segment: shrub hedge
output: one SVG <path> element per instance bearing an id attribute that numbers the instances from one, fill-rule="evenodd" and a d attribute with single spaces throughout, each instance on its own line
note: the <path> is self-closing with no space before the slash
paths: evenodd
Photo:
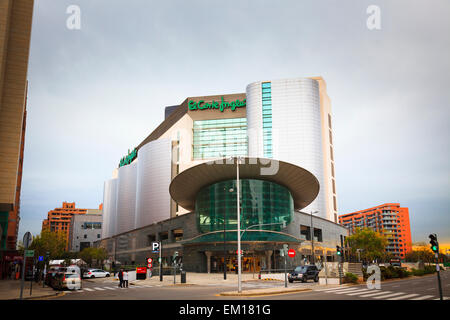
<path id="1" fill-rule="evenodd" d="M 343 278 L 344 282 L 345 283 L 358 283 L 358 276 L 355 274 L 348 272 L 346 274 L 345 272 L 344 280 Z"/>
<path id="2" fill-rule="evenodd" d="M 416 276 L 421 276 L 434 273 L 436 271 L 435 266 L 425 266 L 423 270 L 412 269 L 412 271 L 407 271 L 407 270 L 403 268 L 390 266 L 388 267 L 381 266 L 380 268 L 381 274 L 381 280 L 400 278 L 405 278 L 411 276 L 411 275 Z M 363 270 L 363 274 L 364 280 L 368 280 L 366 279 L 372 274 L 368 274 L 364 268 Z"/>

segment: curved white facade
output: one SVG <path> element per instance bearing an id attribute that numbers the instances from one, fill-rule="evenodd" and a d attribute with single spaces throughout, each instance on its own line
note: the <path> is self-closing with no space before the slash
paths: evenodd
<path id="1" fill-rule="evenodd" d="M 148 143 L 139 149 L 138 157 L 137 176 L 136 205 L 136 213 L 135 228 L 139 228 L 159 221 L 165 220 L 170 218 L 170 208 L 171 200 L 169 192 L 169 187 L 171 180 L 171 139 L 159 139 Z"/>
<path id="2" fill-rule="evenodd" d="M 102 238 L 110 237 L 116 234 L 117 204 L 117 179 L 110 179 L 105 182 L 104 187 L 103 210 Z"/>
<path id="3" fill-rule="evenodd" d="M 117 203 L 117 226 L 116 233 L 121 233 L 135 229 L 136 194 L 137 162 L 137 159 L 130 164 L 122 167 L 118 171 Z"/>
<path id="4" fill-rule="evenodd" d="M 307 212 L 318 211 L 317 215 L 329 219 L 323 187 L 324 183 L 324 163 L 322 149 L 321 109 L 319 93 L 319 85 L 316 80 L 308 78 L 290 79 L 267 81 L 271 83 L 271 97 L 272 145 L 273 154 L 272 158 L 297 165 L 306 169 L 315 175 L 320 184 L 320 191 L 316 199 L 302 211 Z M 247 97 L 247 118 L 249 138 L 249 157 L 264 157 L 262 103 L 262 91 L 261 86 L 264 81 L 249 84 L 246 91 Z"/>

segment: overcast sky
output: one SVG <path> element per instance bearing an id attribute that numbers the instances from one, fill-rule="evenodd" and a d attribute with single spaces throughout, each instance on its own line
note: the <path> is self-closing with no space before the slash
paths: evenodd
<path id="1" fill-rule="evenodd" d="M 246 85 L 254 81 L 322 75 L 326 82 L 332 107 L 339 214 L 343 214 L 389 202 L 397 202 L 409 208 L 413 241 L 426 241 L 429 233 L 437 232 L 440 242 L 450 242 L 450 174 L 449 155 L 450 113 L 450 1 L 381 1 L 377 0 L 331 1 L 229 1 L 69 0 L 35 0 L 29 71 L 28 113 L 21 204 L 20 240 L 27 230 L 38 235 L 49 210 L 60 207 L 63 201 L 74 201 L 80 208 L 97 208 L 103 200 L 103 182 L 110 178 L 121 157 L 141 142 L 164 118 L 164 107 L 181 103 L 187 96 L 195 96 L 245 92 Z M 381 30 L 369 30 L 365 22 L 370 15 L 365 12 L 370 4 L 381 8 Z M 81 10 L 81 30 L 67 29 L 67 7 L 77 4 Z"/>

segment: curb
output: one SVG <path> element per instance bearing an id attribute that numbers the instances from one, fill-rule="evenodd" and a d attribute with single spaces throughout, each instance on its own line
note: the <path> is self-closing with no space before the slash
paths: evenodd
<path id="1" fill-rule="evenodd" d="M 281 294 L 294 293 L 299 292 L 312 291 L 312 289 L 308 288 L 300 288 L 284 289 L 280 290 L 274 290 L 258 291 L 259 289 L 244 291 L 240 293 L 236 291 L 223 292 L 218 295 L 222 296 L 259 296 L 274 295 Z"/>
<path id="2" fill-rule="evenodd" d="M 55 293 L 41 296 L 31 297 L 22 298 L 22 300 L 35 300 L 44 298 L 48 298 L 60 296 L 64 296 L 66 294 L 63 292 L 57 292 Z M 18 298 L 14 299 L 10 299 L 13 300 L 21 300 Z"/>

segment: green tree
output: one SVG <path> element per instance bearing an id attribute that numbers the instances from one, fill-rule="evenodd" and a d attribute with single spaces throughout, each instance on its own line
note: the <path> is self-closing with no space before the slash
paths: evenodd
<path id="1" fill-rule="evenodd" d="M 84 248 L 80 253 L 79 255 L 81 259 L 89 265 L 89 267 L 93 267 L 92 266 L 93 259 L 95 259 L 96 251 L 95 253 L 95 248 L 87 247 L 89 248 Z"/>
<path id="2" fill-rule="evenodd" d="M 103 270 L 104 266 L 104 259 L 105 261 L 108 257 L 108 253 L 105 248 L 101 247 L 100 248 L 96 248 L 96 254 L 95 258 Z"/>
<path id="3" fill-rule="evenodd" d="M 357 228 L 355 232 L 350 236 L 347 237 L 345 242 L 350 248 L 351 254 L 355 256 L 357 249 L 360 249 L 361 260 L 370 261 L 377 259 L 382 259 L 386 257 L 385 249 L 388 243 L 387 238 L 380 233 L 376 232 L 369 228 Z"/>
<path id="4" fill-rule="evenodd" d="M 33 237 L 33 241 L 28 249 L 35 250 L 35 256 L 45 256 L 46 252 L 49 252 L 50 256 L 50 259 L 57 259 L 63 256 L 66 246 L 66 239 L 63 233 L 52 232 L 45 230 L 43 230 L 40 235 Z"/>

